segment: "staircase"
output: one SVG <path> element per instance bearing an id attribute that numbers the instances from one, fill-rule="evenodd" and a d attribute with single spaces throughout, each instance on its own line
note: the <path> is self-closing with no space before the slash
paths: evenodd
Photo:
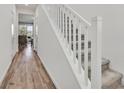
<path id="1" fill-rule="evenodd" d="M 92 20 L 91 24 L 89 23 L 78 14 L 72 9 L 69 7 L 65 5 L 47 5 L 43 6 L 43 10 L 44 10 L 52 26 L 62 48 L 67 58 L 69 58 L 68 61 L 77 80 L 81 88 L 95 88 L 111 89 L 124 88 L 124 87 L 121 83 L 122 79 L 122 74 L 110 68 L 110 61 L 104 58 L 101 57 L 101 43 L 102 39 L 101 41 L 102 34 L 101 36 L 102 28 L 102 18 L 100 17 L 96 17 L 92 18 Z M 89 33 L 93 36 L 88 35 Z M 91 32 L 92 30 L 92 34 Z M 81 79 L 80 77 L 81 75 Z"/>
<path id="2" fill-rule="evenodd" d="M 110 68 L 110 61 L 104 58 L 102 58 L 102 33 L 102 18 L 97 16 L 92 18 L 91 23 L 90 23 L 68 6 L 66 5 L 41 5 L 43 6 L 38 9 L 43 11 L 40 12 L 43 13 L 39 16 L 44 16 L 38 19 L 39 20 L 40 19 L 41 21 L 39 23 L 43 21 L 42 25 L 48 25 L 49 28 L 44 27 L 44 34 L 42 34 L 43 39 L 38 40 L 40 41 L 43 40 L 42 43 L 44 42 L 44 39 L 49 40 L 43 44 L 41 50 L 42 56 L 45 61 L 49 63 L 49 65 L 46 65 L 46 67 L 51 68 L 48 72 L 52 71 L 52 75 L 50 75 L 54 81 L 57 88 L 75 88 L 75 86 L 74 85 L 78 86 L 76 88 L 80 88 L 84 89 L 89 88 L 98 89 L 102 88 L 105 89 L 120 88 L 124 88 L 124 87 L 121 83 L 122 78 L 122 74 Z M 59 53 L 54 53 L 49 47 L 46 48 L 46 46 L 50 46 L 54 45 L 53 48 L 57 51 L 57 49 L 60 51 L 59 54 L 63 55 L 62 59 L 58 54 Z M 58 73 L 62 75 L 62 74 L 66 76 L 66 78 L 60 77 L 58 77 Z M 46 51 L 44 51 L 44 49 L 48 49 L 47 51 L 49 50 L 49 55 L 47 56 Z M 61 66 L 57 68 L 55 70 L 52 68 L 56 66 L 55 65 Z M 52 53 L 52 61 L 48 60 L 51 59 L 51 55 L 48 59 L 48 56 L 51 54 L 50 53 Z M 53 53 L 57 55 L 55 57 L 53 61 Z M 61 65 L 57 65 L 59 60 L 60 61 L 63 60 L 65 61 L 59 62 Z M 67 65 L 68 70 L 69 71 L 65 70 L 65 69 Z M 52 65 L 51 67 L 50 62 L 56 62 L 52 63 L 53 67 Z M 57 57 L 59 59 L 57 62 L 56 63 Z M 41 19 L 45 19 L 47 20 L 41 20 Z M 45 45 L 45 44 L 47 45 L 43 47 L 44 44 Z M 48 37 L 52 37 L 53 38 L 48 38 Z M 45 60 L 46 55 L 47 57 Z M 71 75 L 68 74 L 72 73 L 71 74 Z M 60 63 L 65 63 L 63 64 Z M 64 74 L 67 73 L 66 75 Z"/>
<path id="3" fill-rule="evenodd" d="M 118 88 L 123 89 L 124 87 L 121 83 L 123 75 L 120 73 L 110 68 L 110 61 L 104 58 L 102 60 L 102 88 L 105 89 L 117 89 Z"/>

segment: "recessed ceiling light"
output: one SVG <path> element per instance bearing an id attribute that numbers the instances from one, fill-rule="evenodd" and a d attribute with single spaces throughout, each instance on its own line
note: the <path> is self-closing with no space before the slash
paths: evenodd
<path id="1" fill-rule="evenodd" d="M 28 6 L 30 4 L 25 4 L 25 6 Z"/>

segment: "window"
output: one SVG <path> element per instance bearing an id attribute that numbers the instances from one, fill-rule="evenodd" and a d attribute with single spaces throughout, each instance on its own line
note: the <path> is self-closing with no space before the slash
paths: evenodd
<path id="1" fill-rule="evenodd" d="M 32 25 L 28 25 L 27 28 L 27 32 L 32 32 L 33 30 L 33 29 Z"/>
<path id="2" fill-rule="evenodd" d="M 27 36 L 33 36 L 33 25 L 27 25 Z"/>
<path id="3" fill-rule="evenodd" d="M 19 35 L 26 35 L 27 33 L 27 25 L 25 24 L 19 24 Z"/>

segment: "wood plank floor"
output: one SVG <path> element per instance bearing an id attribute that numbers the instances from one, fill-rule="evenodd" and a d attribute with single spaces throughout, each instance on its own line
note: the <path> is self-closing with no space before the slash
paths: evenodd
<path id="1" fill-rule="evenodd" d="M 11 65 L 5 78 L 2 83 L 1 88 L 12 89 L 55 89 L 55 87 L 53 83 L 45 69 L 39 58 L 33 51 L 30 45 L 28 45 L 22 52 L 16 55 Z"/>

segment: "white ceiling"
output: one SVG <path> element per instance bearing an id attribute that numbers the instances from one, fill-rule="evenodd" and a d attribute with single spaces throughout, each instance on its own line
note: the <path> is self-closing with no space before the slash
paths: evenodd
<path id="1" fill-rule="evenodd" d="M 23 14 L 19 14 L 19 22 L 21 23 L 25 23 L 32 24 L 34 20 L 34 19 L 33 15 Z"/>
<path id="2" fill-rule="evenodd" d="M 29 5 L 23 4 L 16 4 L 17 9 L 24 10 L 35 11 L 35 10 L 37 6 L 37 4 L 27 4 Z"/>
<path id="3" fill-rule="evenodd" d="M 17 11 L 19 12 L 19 22 L 22 23 L 33 23 L 33 12 L 34 14 L 36 9 L 37 5 L 38 4 L 27 4 L 29 5 L 21 4 L 16 4 Z"/>

